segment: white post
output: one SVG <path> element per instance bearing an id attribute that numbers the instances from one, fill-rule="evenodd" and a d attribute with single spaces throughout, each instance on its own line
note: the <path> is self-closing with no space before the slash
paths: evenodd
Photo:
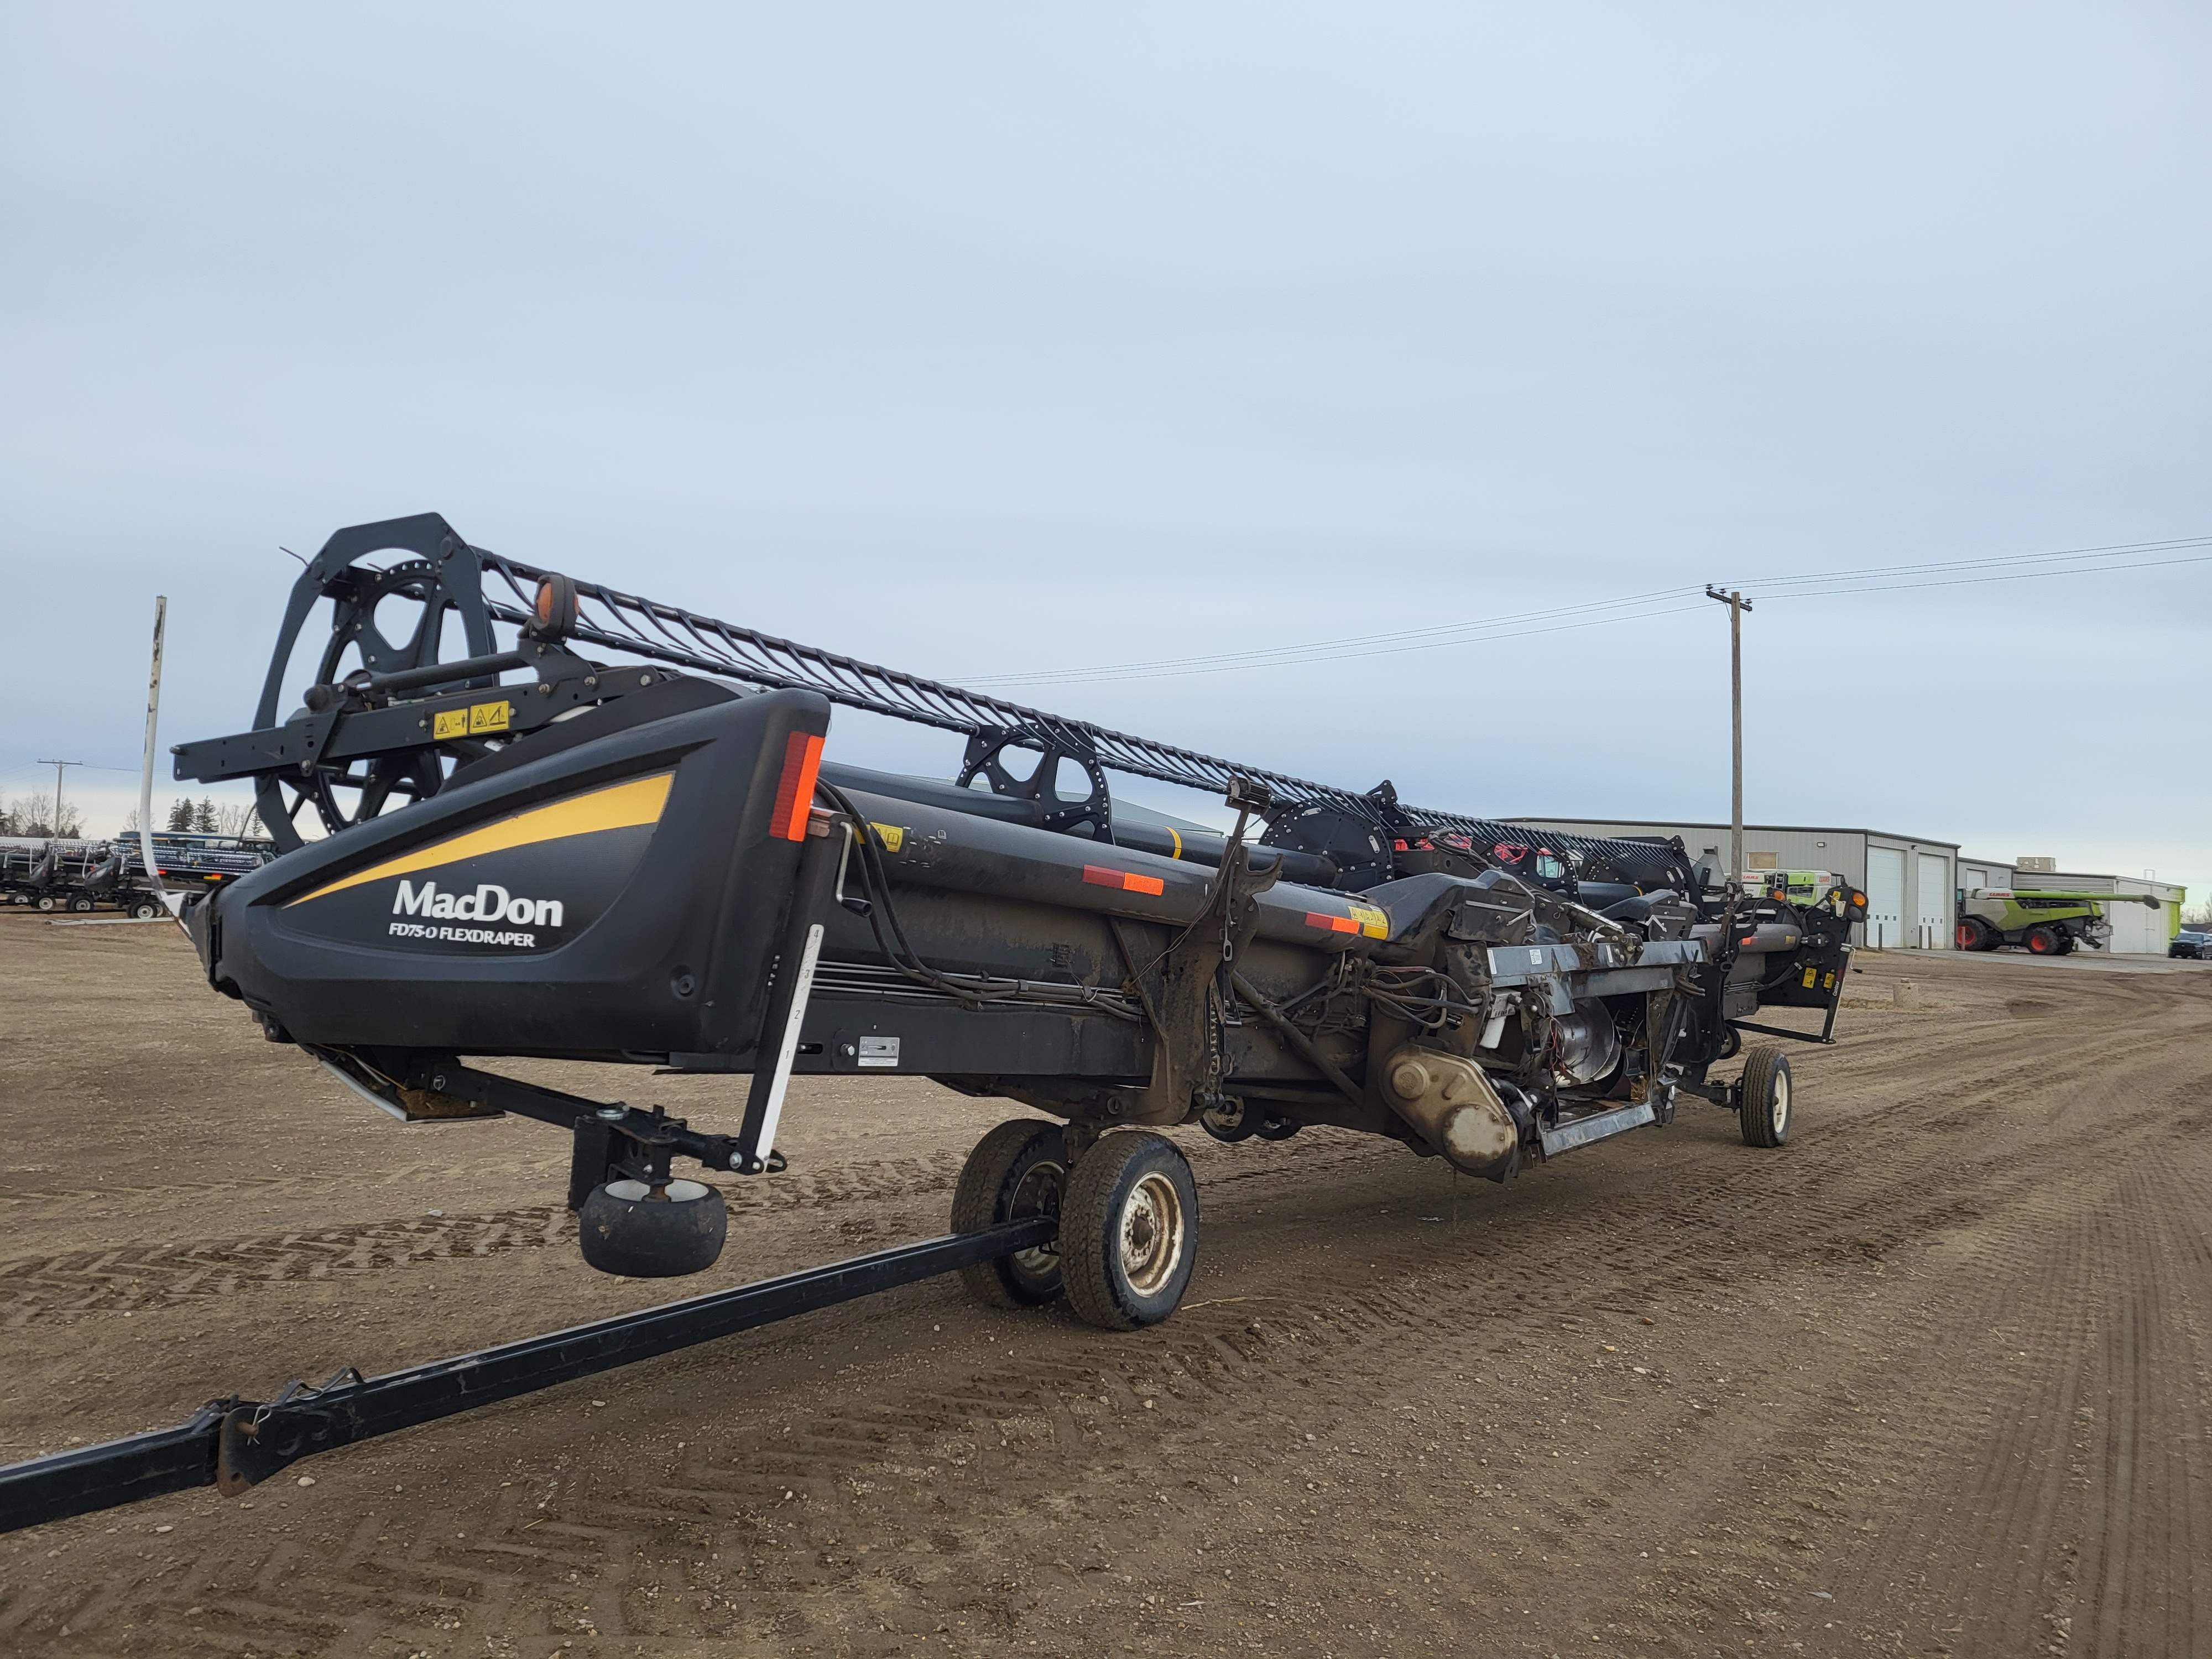
<path id="1" fill-rule="evenodd" d="M 173 916 L 180 913 L 182 895 L 171 896 L 161 881 L 150 829 L 153 776 L 156 751 L 156 737 L 165 632 L 166 596 L 157 596 L 153 638 L 139 811 L 139 845 L 145 875 Z"/>

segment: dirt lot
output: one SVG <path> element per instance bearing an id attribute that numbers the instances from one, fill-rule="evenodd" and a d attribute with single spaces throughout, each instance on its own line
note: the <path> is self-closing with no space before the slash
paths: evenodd
<path id="1" fill-rule="evenodd" d="M 2090 963 L 1863 957 L 1838 1048 L 1796 1054 L 1801 1115 L 1791 1147 L 1755 1153 L 1712 1108 L 1577 1153 L 1502 1189 L 1340 1133 L 1229 1149 L 1190 1135 L 1207 1229 L 1190 1298 L 1164 1328 L 1109 1337 L 1055 1314 L 989 1314 L 934 1282 L 317 1460 L 236 1501 L 205 1492 L 0 1539 L 0 1650 L 13 1654 L 2212 1654 L 2212 966 L 2122 974 Z M 639 1304 L 656 1292 L 592 1275 L 568 1243 L 559 1138 L 520 1121 L 402 1128 L 371 1113 L 203 988 L 183 940 L 167 927 L 61 927 L 0 916 L 0 1458 L 178 1420 L 209 1396 L 427 1358 Z M 733 1187 L 731 1248 L 685 1294 L 939 1231 L 962 1156 L 1001 1112 L 912 1081 L 804 1086 L 786 1122 L 789 1175 Z M 722 1120 L 729 1085 L 546 1066 L 546 1081 Z"/>

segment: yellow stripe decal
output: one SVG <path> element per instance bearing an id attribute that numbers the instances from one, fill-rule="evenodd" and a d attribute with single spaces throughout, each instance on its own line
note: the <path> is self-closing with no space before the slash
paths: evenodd
<path id="1" fill-rule="evenodd" d="M 656 823 L 662 812 L 672 781 L 672 771 L 576 796 L 514 815 L 357 872 L 288 902 L 287 908 L 380 878 L 398 876 L 517 847 L 600 831 Z"/>
<path id="2" fill-rule="evenodd" d="M 1179 832 L 1170 826 L 1168 830 L 1173 839 L 1174 850 L 1170 856 L 1180 860 L 1182 854 L 1182 845 Z"/>

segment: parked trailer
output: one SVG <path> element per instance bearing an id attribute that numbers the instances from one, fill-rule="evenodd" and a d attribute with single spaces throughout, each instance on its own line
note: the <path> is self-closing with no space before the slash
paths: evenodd
<path id="1" fill-rule="evenodd" d="M 186 921 L 211 985 L 379 1109 L 410 1123 L 520 1114 L 566 1133 L 582 1255 L 601 1271 L 647 1278 L 696 1272 L 718 1258 L 726 1228 L 722 1194 L 677 1166 L 772 1181 L 789 1079 L 800 1073 L 915 1075 L 1030 1109 L 982 1138 L 956 1184 L 948 1237 L 380 1379 L 351 1372 L 267 1402 L 222 1401 L 180 1428 L 0 1472 L 0 1525 L 208 1482 L 237 1492 L 303 1455 L 927 1274 L 954 1270 L 979 1300 L 1011 1310 L 1063 1299 L 1085 1322 L 1127 1330 L 1169 1317 L 1189 1283 L 1201 1222 L 1191 1170 L 1164 1127 L 1195 1124 L 1219 1140 L 1282 1139 L 1322 1123 L 1372 1134 L 1500 1182 L 1595 1141 L 1672 1121 L 1684 1097 L 1732 1110 L 1750 1146 L 1783 1146 L 1794 1122 L 1793 1076 L 1779 1047 L 1755 1045 L 1734 1080 L 1710 1075 L 1751 1034 L 1827 1042 L 1864 895 L 1839 887 L 1810 904 L 1702 884 L 1680 842 L 1552 836 L 1244 766 L 878 667 L 499 557 L 426 515 L 338 532 L 296 583 L 251 731 L 178 748 L 179 778 L 251 781 L 281 856 L 192 905 Z M 484 1064 L 505 1057 L 585 1059 L 732 1077 L 744 1103 L 721 1130 L 526 1084 Z M 941 784 L 824 760 L 837 706 L 947 729 L 965 741 L 957 776 Z M 1116 819 L 1111 771 L 1213 792 L 1236 817 L 1227 834 L 1190 836 Z M 323 603 L 331 622 L 315 679 L 289 717 L 285 665 Z M 421 602 L 417 630 L 397 642 L 378 630 L 378 604 L 396 593 Z M 1753 1023 L 1766 1006 L 1813 1011 L 1817 1031 Z M 437 659 L 448 611 L 471 655 Z"/>
<path id="2" fill-rule="evenodd" d="M 31 906 L 43 911 L 82 913 L 109 906 L 140 919 L 151 919 L 163 913 L 158 888 L 147 878 L 137 836 L 106 842 L 15 840 L 0 843 L 0 892 L 8 902 Z M 162 885 L 189 896 L 203 896 L 223 883 L 251 873 L 275 856 L 275 845 L 268 839 L 166 832 L 153 837 Z"/>
<path id="3" fill-rule="evenodd" d="M 68 888 L 64 874 L 64 857 L 70 843 L 52 840 L 32 841 L 12 839 L 0 851 L 0 888 L 9 904 L 31 906 L 46 912 L 66 908 Z"/>

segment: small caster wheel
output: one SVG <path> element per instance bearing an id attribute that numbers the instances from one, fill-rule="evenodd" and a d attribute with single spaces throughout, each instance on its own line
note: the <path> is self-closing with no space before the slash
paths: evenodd
<path id="1" fill-rule="evenodd" d="M 1260 1110 L 1240 1098 L 1220 1097 L 1200 1111 L 1200 1125 L 1212 1138 L 1226 1144 L 1238 1144 L 1261 1132 L 1262 1115 Z"/>
<path id="2" fill-rule="evenodd" d="M 1255 1132 L 1261 1140 L 1278 1142 L 1289 1139 L 1297 1134 L 1304 1126 L 1299 1121 L 1270 1110 L 1261 1115 Z"/>
<path id="3" fill-rule="evenodd" d="M 956 1188 L 951 1219 L 955 1232 L 974 1231 L 1007 1221 L 1060 1212 L 1067 1176 L 1067 1157 L 1062 1127 L 1056 1123 L 1025 1119 L 1006 1121 L 987 1134 L 970 1153 Z M 1062 1270 L 1056 1242 L 961 1269 L 959 1278 L 970 1296 L 985 1305 L 1009 1310 L 1040 1306 L 1062 1294 Z"/>
<path id="4" fill-rule="evenodd" d="M 1069 1304 L 1084 1322 L 1103 1328 L 1127 1330 L 1158 1323 L 1173 1313 L 1188 1285 L 1195 1261 L 1198 1214 L 1194 1182 L 1187 1161 L 1173 1142 L 1155 1133 L 1131 1132 L 1105 1134 L 1077 1162 L 1072 1173 L 1062 1212 L 1060 1250 Z"/>
<path id="5" fill-rule="evenodd" d="M 586 1261 L 598 1271 L 629 1278 L 666 1278 L 696 1273 L 714 1265 L 724 1246 L 727 1225 L 726 1206 L 720 1190 L 693 1181 L 671 1180 L 657 1189 L 638 1180 L 619 1180 L 596 1187 L 586 1200 L 580 1216 L 580 1242 Z"/>
<path id="6" fill-rule="evenodd" d="M 1788 1060 L 1780 1051 L 1766 1044 L 1752 1047 L 1738 1085 L 1740 1123 L 1744 1143 L 1755 1147 L 1775 1148 L 1786 1144 L 1790 1128 L 1793 1103 L 1791 1075 Z"/>

